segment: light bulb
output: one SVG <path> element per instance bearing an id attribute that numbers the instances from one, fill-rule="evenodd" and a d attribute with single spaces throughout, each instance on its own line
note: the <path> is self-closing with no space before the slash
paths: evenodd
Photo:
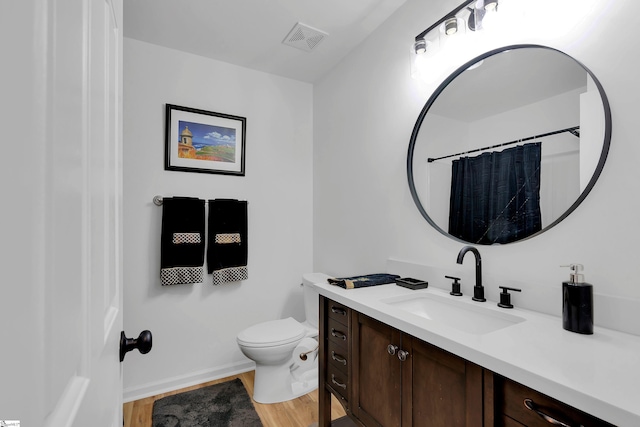
<path id="1" fill-rule="evenodd" d="M 422 38 L 416 40 L 413 46 L 414 52 L 417 55 L 426 53 L 427 48 L 427 44 L 426 39 Z"/>
<path id="2" fill-rule="evenodd" d="M 438 39 L 434 40 L 425 40 L 425 50 L 421 53 L 417 53 L 413 45 L 412 44 L 411 61 L 411 77 L 423 83 L 429 84 L 442 77 L 442 58 L 439 58 L 438 51 Z"/>
<path id="3" fill-rule="evenodd" d="M 485 0 L 484 7 L 485 11 L 489 13 L 496 12 L 498 8 L 498 0 Z"/>
<path id="4" fill-rule="evenodd" d="M 458 32 L 458 24 L 457 19 L 455 17 L 447 19 L 444 23 L 445 31 L 446 36 L 447 35 L 452 35 Z"/>

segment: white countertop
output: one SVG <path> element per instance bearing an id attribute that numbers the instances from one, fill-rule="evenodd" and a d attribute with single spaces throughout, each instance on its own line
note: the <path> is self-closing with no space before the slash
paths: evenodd
<path id="1" fill-rule="evenodd" d="M 498 308 L 495 301 L 473 302 L 469 296 L 455 297 L 440 289 L 411 290 L 394 284 L 347 290 L 334 285 L 319 283 L 314 285 L 322 295 L 459 356 L 463 358 L 620 427 L 640 427 L 640 337 L 594 326 L 594 335 L 583 335 L 563 330 L 561 318 L 517 308 L 509 309 Z M 486 309 L 522 317 L 525 321 L 481 335 L 464 332 L 395 307 L 380 301 L 389 298 L 403 296 L 418 296 L 425 293 L 455 300 L 457 304 L 481 305 Z"/>

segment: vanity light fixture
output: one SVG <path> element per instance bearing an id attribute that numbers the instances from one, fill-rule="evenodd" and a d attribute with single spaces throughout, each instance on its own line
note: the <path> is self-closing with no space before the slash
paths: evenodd
<path id="1" fill-rule="evenodd" d="M 427 50 L 427 43 L 425 39 L 423 38 L 419 38 L 421 39 L 416 39 L 413 46 L 415 54 L 422 54 L 426 52 Z"/>
<path id="2" fill-rule="evenodd" d="M 457 22 L 456 18 L 460 12 L 466 10 L 468 14 L 467 7 L 473 3 L 482 2 L 484 5 L 484 0 L 467 0 L 447 14 L 415 37 L 416 42 L 420 39 L 427 39 L 426 35 L 427 36 L 432 30 L 437 29 L 447 20 L 453 20 L 455 24 L 457 30 Z M 469 8 L 471 11 L 475 11 L 476 6 Z"/>
<path id="3" fill-rule="evenodd" d="M 484 0 L 484 7 L 480 10 L 483 15 L 482 20 L 483 28 L 490 29 L 488 28 L 493 27 L 496 17 L 498 10 L 498 0 Z"/>
<path id="4" fill-rule="evenodd" d="M 442 39 L 443 44 L 444 40 L 451 36 L 457 38 L 460 34 L 464 33 L 466 28 L 474 32 L 484 28 L 483 22 L 492 20 L 498 9 L 499 0 L 466 0 L 415 37 L 412 52 L 412 74 L 414 77 L 424 74 L 418 69 L 432 63 L 430 59 L 426 61 L 423 55 L 428 54 L 429 58 L 437 49 Z"/>
<path id="5" fill-rule="evenodd" d="M 486 0 L 484 3 L 484 10 L 487 12 L 493 12 L 497 11 L 499 1 L 497 0 Z"/>
<path id="6" fill-rule="evenodd" d="M 466 21 L 470 30 L 475 31 L 482 28 L 481 23 L 484 17 L 488 13 L 494 13 L 498 11 L 499 0 L 467 0 L 445 15 L 432 25 L 416 36 L 414 40 L 423 39 L 427 39 L 427 35 L 433 30 L 439 27 L 444 23 L 445 33 L 449 35 L 457 32 L 459 24 L 458 18 L 464 16 L 468 17 Z"/>
<path id="7" fill-rule="evenodd" d="M 445 34 L 448 35 L 452 35 L 458 32 L 458 21 L 456 17 L 452 17 L 447 19 L 444 23 Z"/>
<path id="8" fill-rule="evenodd" d="M 475 13 L 470 13 L 467 20 L 467 26 L 471 31 L 475 31 L 479 29 L 481 24 L 481 19 L 476 19 L 476 14 L 480 14 L 482 12 L 476 9 Z"/>
<path id="9" fill-rule="evenodd" d="M 470 30 L 475 31 L 483 28 L 483 22 L 490 20 L 493 16 L 493 14 L 497 13 L 499 1 L 497 0 L 485 0 L 484 2 L 480 1 L 476 2 L 475 9 L 475 13 L 471 12 L 468 17 L 467 25 Z"/>

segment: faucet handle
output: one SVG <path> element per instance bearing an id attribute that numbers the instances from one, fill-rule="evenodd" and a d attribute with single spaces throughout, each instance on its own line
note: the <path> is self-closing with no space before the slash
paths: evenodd
<path id="1" fill-rule="evenodd" d="M 452 279 L 453 281 L 452 285 L 452 289 L 450 293 L 450 295 L 457 296 L 461 296 L 463 295 L 460 290 L 461 285 L 460 284 L 460 278 L 456 277 L 450 276 L 445 275 L 445 278 Z"/>
<path id="2" fill-rule="evenodd" d="M 498 287 L 504 290 L 500 293 L 500 301 L 497 305 L 500 307 L 505 308 L 511 308 L 515 307 L 511 304 L 511 293 L 510 295 L 508 291 L 512 291 L 521 292 L 521 289 L 513 288 L 504 286 L 500 286 Z"/>

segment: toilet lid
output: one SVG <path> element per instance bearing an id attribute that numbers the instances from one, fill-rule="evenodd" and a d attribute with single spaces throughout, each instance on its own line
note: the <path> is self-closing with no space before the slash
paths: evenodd
<path id="1" fill-rule="evenodd" d="M 276 346 L 290 343 L 299 340 L 305 336 L 305 328 L 297 321 L 290 317 L 289 318 L 263 322 L 250 327 L 240 332 L 237 337 L 238 343 L 248 347 L 265 347 Z"/>

